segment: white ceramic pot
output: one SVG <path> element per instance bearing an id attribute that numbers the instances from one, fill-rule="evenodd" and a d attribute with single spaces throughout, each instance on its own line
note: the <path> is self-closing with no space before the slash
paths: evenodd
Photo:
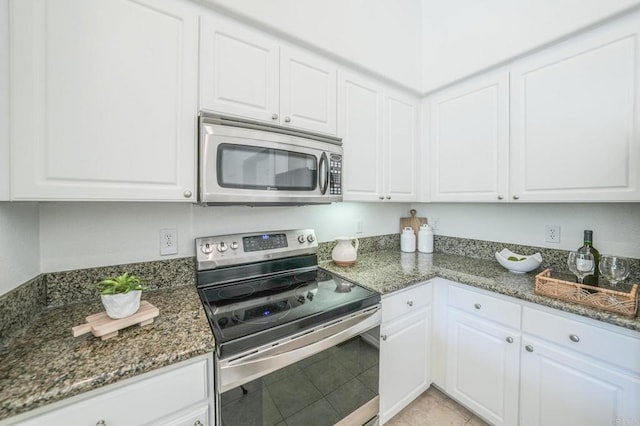
<path id="1" fill-rule="evenodd" d="M 102 302 L 108 316 L 113 319 L 121 319 L 133 315 L 139 308 L 141 295 L 142 291 L 137 290 L 126 293 L 120 293 L 112 295 L 101 295 Z"/>
<path id="2" fill-rule="evenodd" d="M 357 251 L 359 247 L 359 241 L 357 238 L 347 237 L 340 237 L 336 238 L 337 244 L 332 251 L 332 258 L 335 263 L 340 266 L 348 266 L 354 264 L 357 258 Z M 351 243 L 355 240 L 355 246 Z"/>

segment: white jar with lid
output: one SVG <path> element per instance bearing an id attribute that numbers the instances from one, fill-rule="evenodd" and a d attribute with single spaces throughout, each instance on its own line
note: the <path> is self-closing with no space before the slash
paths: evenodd
<path id="1" fill-rule="evenodd" d="M 418 239 L 418 251 L 422 253 L 433 253 L 434 243 L 434 235 L 431 229 L 428 224 L 424 224 L 419 228 Z"/>
<path id="2" fill-rule="evenodd" d="M 401 252 L 415 252 L 416 246 L 416 237 L 413 228 L 409 227 L 405 227 L 401 234 Z"/>

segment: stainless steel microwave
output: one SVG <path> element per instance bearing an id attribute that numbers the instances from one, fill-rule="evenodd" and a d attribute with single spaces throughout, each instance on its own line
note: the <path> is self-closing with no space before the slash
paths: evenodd
<path id="1" fill-rule="evenodd" d="M 230 205 L 234 204 L 257 205 L 284 205 L 325 204 L 342 201 L 342 176 L 343 154 L 341 138 L 333 137 L 277 126 L 209 113 L 200 113 L 198 181 L 199 179 L 198 202 L 204 205 Z"/>

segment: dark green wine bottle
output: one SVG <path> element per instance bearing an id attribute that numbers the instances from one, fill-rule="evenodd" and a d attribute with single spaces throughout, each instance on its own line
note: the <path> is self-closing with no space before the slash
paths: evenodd
<path id="1" fill-rule="evenodd" d="M 594 258 L 594 274 L 587 276 L 584 280 L 584 284 L 596 286 L 598 285 L 599 271 L 598 267 L 600 258 L 599 252 L 593 245 L 593 230 L 584 230 L 584 244 L 576 252 L 583 253 L 592 253 Z"/>

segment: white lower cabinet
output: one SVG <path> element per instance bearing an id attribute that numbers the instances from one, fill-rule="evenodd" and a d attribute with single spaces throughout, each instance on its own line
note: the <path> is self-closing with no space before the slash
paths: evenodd
<path id="1" fill-rule="evenodd" d="M 397 293 L 383 299 L 383 321 L 381 326 L 380 367 L 380 417 L 381 425 L 385 423 L 427 389 L 431 382 L 431 355 L 432 311 L 431 303 L 432 287 L 428 282 Z"/>
<path id="2" fill-rule="evenodd" d="M 40 426 L 74 426 L 94 425 L 107 426 L 130 425 L 204 426 L 213 425 L 213 391 L 212 356 L 206 355 L 188 361 L 118 383 L 78 397 L 65 400 L 39 410 L 9 419 L 7 425 Z"/>

